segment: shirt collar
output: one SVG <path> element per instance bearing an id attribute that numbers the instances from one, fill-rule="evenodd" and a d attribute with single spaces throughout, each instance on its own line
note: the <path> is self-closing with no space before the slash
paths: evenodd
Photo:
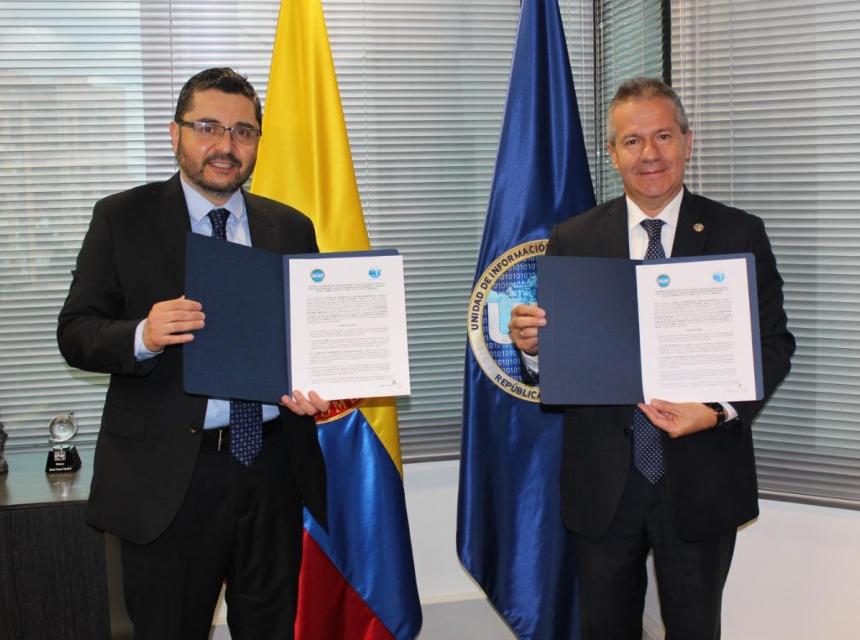
<path id="1" fill-rule="evenodd" d="M 219 208 L 227 209 L 238 221 L 242 221 L 246 213 L 244 199 L 242 195 L 241 189 L 234 192 L 225 204 L 218 206 L 214 205 L 185 181 L 183 176 L 180 173 L 180 180 L 190 217 L 195 221 L 198 222 L 205 218 L 211 210 Z"/>
<path id="2" fill-rule="evenodd" d="M 683 187 L 679 192 L 663 209 L 655 218 L 660 219 L 673 228 L 677 227 L 681 204 L 683 198 L 684 190 Z M 626 196 L 627 209 L 628 215 L 628 233 L 639 225 L 643 220 L 650 219 L 630 197 Z"/>

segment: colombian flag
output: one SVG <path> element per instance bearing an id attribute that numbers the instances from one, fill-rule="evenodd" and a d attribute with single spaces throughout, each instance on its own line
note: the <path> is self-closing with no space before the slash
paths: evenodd
<path id="1" fill-rule="evenodd" d="M 305 513 L 305 533 L 296 632 L 297 640 L 370 640 L 414 638 L 422 627 L 404 497 L 396 409 L 393 398 L 333 403 L 329 415 L 318 418 L 318 433 L 328 472 L 328 532 Z M 282 0 L 274 46 L 260 149 L 251 191 L 289 204 L 312 218 L 322 252 L 370 249 L 357 187 L 334 67 L 320 0 Z"/>

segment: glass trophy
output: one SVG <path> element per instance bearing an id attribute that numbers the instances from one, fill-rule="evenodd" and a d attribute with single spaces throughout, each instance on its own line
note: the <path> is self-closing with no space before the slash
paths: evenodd
<path id="1" fill-rule="evenodd" d="M 75 472 L 81 468 L 81 460 L 76 447 L 63 443 L 70 443 L 77 431 L 78 427 L 73 411 L 68 414 L 58 415 L 52 419 L 49 426 L 50 438 L 49 442 L 53 445 L 48 457 L 45 469 L 46 473 Z"/>

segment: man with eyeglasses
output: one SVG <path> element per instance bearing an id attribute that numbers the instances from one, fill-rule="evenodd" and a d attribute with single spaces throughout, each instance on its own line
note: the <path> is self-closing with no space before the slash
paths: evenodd
<path id="1" fill-rule="evenodd" d="M 282 397 L 280 406 L 187 395 L 182 388 L 182 348 L 205 323 L 204 308 L 184 296 L 185 235 L 190 231 L 285 254 L 318 252 L 312 222 L 296 210 L 242 190 L 255 165 L 262 121 L 260 100 L 249 82 L 229 68 L 214 68 L 194 75 L 181 90 L 169 132 L 180 171 L 167 181 L 147 184 L 98 201 L 77 261 L 69 293 L 59 317 L 58 340 L 63 355 L 71 366 L 111 374 L 97 447 L 88 511 L 88 522 L 121 538 L 125 598 L 136 640 L 208 639 L 215 604 L 225 582 L 231 637 L 238 639 L 292 638 L 301 558 L 303 504 L 325 526 L 325 470 L 312 415 L 328 409 L 328 403 L 313 392 Z"/>

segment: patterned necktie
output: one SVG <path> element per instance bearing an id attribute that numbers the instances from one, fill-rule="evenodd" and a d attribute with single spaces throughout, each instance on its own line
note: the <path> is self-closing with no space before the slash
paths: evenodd
<path id="1" fill-rule="evenodd" d="M 650 421 L 640 409 L 635 408 L 632 427 L 634 466 L 651 484 L 655 484 L 664 475 L 664 468 L 662 450 L 660 439 L 660 432 Z M 647 219 L 640 222 L 647 233 L 649 240 L 644 259 L 657 259 L 666 257 L 661 241 L 661 231 L 664 221 L 657 219 Z"/>
<path id="2" fill-rule="evenodd" d="M 230 400 L 230 438 L 229 447 L 231 455 L 238 461 L 246 467 L 250 465 L 259 453 L 262 447 L 262 404 L 257 402 Z M 229 216 L 229 210 L 221 208 L 211 210 L 208 215 L 211 221 L 213 231 L 212 236 L 219 239 L 226 240 L 226 222 Z"/>

